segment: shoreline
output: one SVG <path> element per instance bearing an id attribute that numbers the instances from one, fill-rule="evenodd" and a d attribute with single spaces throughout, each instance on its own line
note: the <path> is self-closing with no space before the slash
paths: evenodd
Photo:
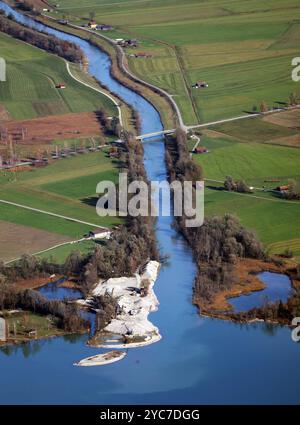
<path id="1" fill-rule="evenodd" d="M 235 267 L 234 274 L 239 280 L 233 287 L 217 293 L 209 304 L 201 302 L 194 294 L 193 303 L 198 309 L 200 316 L 215 318 L 240 323 L 249 323 L 260 322 L 271 323 L 279 325 L 285 325 L 289 326 L 289 324 L 274 320 L 268 320 L 257 317 L 246 318 L 241 316 L 241 314 L 234 311 L 232 306 L 228 300 L 237 297 L 245 295 L 249 295 L 254 292 L 263 291 L 267 286 L 257 276 L 258 273 L 269 272 L 282 274 L 288 276 L 291 282 L 291 285 L 296 292 L 300 290 L 300 283 L 296 280 L 290 264 L 278 265 L 271 261 L 256 260 L 247 258 L 249 259 L 240 260 Z"/>

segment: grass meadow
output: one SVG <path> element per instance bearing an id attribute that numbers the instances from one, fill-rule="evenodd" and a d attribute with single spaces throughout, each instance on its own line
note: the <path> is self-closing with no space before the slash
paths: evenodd
<path id="1" fill-rule="evenodd" d="M 120 223 L 120 219 L 113 217 L 99 217 L 96 213 L 95 204 L 97 199 L 96 188 L 97 183 L 103 180 L 117 181 L 118 177 L 117 165 L 107 157 L 107 151 L 102 151 L 59 160 L 45 167 L 14 173 L 2 171 L 0 177 L 0 199 L 9 201 L 57 214 L 84 221 L 97 225 L 110 227 Z M 92 227 L 88 225 L 77 223 L 8 205 L 0 204 L 0 219 L 51 231 L 79 239 Z"/>
<path id="2" fill-rule="evenodd" d="M 81 112 L 94 111 L 103 107 L 111 114 L 115 114 L 115 107 L 109 99 L 102 95 L 82 85 L 74 80 L 67 72 L 65 61 L 58 57 L 45 52 L 34 47 L 12 38 L 4 34 L 0 34 L 0 48 L 1 56 L 6 60 L 7 66 L 7 79 L 6 83 L 0 85 L 0 105 L 4 106 L 12 119 L 27 119 L 50 115 L 56 115 L 74 112 Z M 54 85 L 60 82 L 66 83 L 67 88 L 63 90 L 57 90 Z"/>
<path id="3" fill-rule="evenodd" d="M 300 183 L 300 151 L 299 147 L 277 145 L 277 141 L 288 131 L 292 133 L 296 130 L 266 122 L 260 119 L 228 123 L 216 126 L 214 130 L 205 130 L 201 136 L 201 145 L 205 146 L 210 150 L 208 154 L 193 155 L 193 159 L 202 166 L 206 180 L 205 205 L 205 215 L 221 215 L 227 213 L 237 215 L 245 226 L 256 231 L 263 243 L 274 253 L 283 253 L 286 248 L 290 248 L 296 255 L 300 257 L 300 205 L 298 201 L 288 202 L 279 198 L 272 192 L 265 192 L 258 188 L 273 189 L 279 185 L 288 183 L 289 179 L 293 179 Z M 238 194 L 220 190 L 222 183 L 229 174 L 236 180 L 240 179 L 245 180 L 248 185 L 256 188 L 253 194 Z M 242 139 L 238 139 L 239 132 L 246 136 Z M 191 149 L 195 142 L 190 140 L 189 146 Z M 248 126 L 246 130 L 243 126 Z"/>
<path id="4" fill-rule="evenodd" d="M 174 0 L 125 0 L 108 2 L 104 0 L 95 1 L 91 0 L 62 0 L 55 16 L 65 15 L 75 22 L 85 23 L 89 20 L 90 13 L 94 13 L 97 22 L 115 25 L 115 31 L 109 36 L 114 37 L 118 34 L 125 36 L 138 38 L 141 42 L 139 50 L 151 53 L 154 57 L 146 59 L 129 58 L 129 63 L 134 72 L 143 78 L 165 89 L 174 96 L 181 110 L 186 124 L 196 124 L 239 115 L 256 107 L 263 101 L 272 106 L 278 102 L 285 102 L 291 90 L 300 93 L 300 88 L 291 79 L 291 59 L 299 55 L 300 33 L 300 24 L 297 18 L 300 11 L 299 0 L 267 0 L 263 2 L 256 0 L 220 0 L 208 1 L 188 0 L 181 2 Z M 208 89 L 200 90 L 190 88 L 197 80 L 205 80 L 209 85 Z"/>

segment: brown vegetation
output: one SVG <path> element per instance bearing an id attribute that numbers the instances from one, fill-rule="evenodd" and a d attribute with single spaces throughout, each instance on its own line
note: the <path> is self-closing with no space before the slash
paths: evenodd
<path id="1" fill-rule="evenodd" d="M 1 236 L 0 253 L 0 259 L 7 261 L 15 259 L 24 254 L 41 251 L 57 244 L 70 241 L 70 237 L 57 234 L 43 230 L 4 221 L 0 221 L 0 232 Z M 18 235 L 22 235 L 22 242 L 21 244 Z"/>

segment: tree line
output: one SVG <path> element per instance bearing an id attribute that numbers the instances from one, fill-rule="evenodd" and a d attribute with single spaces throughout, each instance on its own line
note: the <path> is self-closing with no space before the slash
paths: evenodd
<path id="1" fill-rule="evenodd" d="M 69 61 L 79 63 L 84 61 L 84 55 L 82 51 L 76 44 L 66 41 L 61 40 L 57 37 L 30 29 L 14 21 L 12 14 L 7 16 L 0 12 L 0 31 L 20 40 L 24 41 L 30 44 L 46 51 L 57 55 L 64 58 Z"/>

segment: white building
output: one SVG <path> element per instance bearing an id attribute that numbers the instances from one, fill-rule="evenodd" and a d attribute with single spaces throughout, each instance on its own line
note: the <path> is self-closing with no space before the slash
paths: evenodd
<path id="1" fill-rule="evenodd" d="M 110 239 L 111 233 L 111 231 L 98 229 L 94 229 L 94 230 L 89 232 L 89 238 L 94 239 Z"/>

